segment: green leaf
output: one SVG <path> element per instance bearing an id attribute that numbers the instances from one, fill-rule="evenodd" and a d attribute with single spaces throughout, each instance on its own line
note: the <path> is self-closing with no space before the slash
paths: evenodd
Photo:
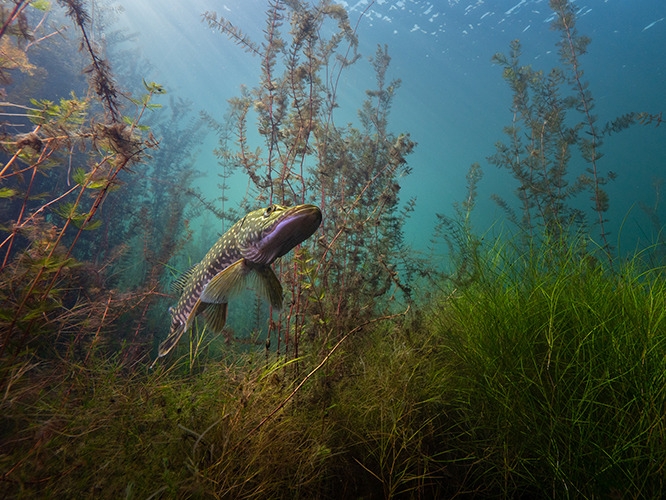
<path id="1" fill-rule="evenodd" d="M 91 220 L 86 223 L 89 215 L 84 213 L 78 212 L 76 206 L 72 203 L 64 203 L 53 210 L 54 212 L 61 217 L 65 219 L 69 219 L 76 228 L 87 230 L 93 230 L 98 228 L 102 224 L 102 220 Z"/>
<path id="2" fill-rule="evenodd" d="M 73 181 L 78 184 L 82 186 L 84 186 L 86 181 L 86 175 L 85 171 L 81 168 L 77 168 L 73 175 L 72 176 Z"/>
<path id="3" fill-rule="evenodd" d="M 68 267 L 72 267 L 76 265 L 77 261 L 73 258 L 68 258 L 64 260 L 57 257 L 44 257 L 44 258 L 36 260 L 34 264 L 40 265 L 47 271 L 57 270 L 58 269 Z"/>
<path id="4" fill-rule="evenodd" d="M 82 214 L 76 211 L 76 207 L 73 203 L 68 202 L 54 208 L 54 212 L 61 217 L 65 219 L 71 219 L 73 220 L 77 218 L 86 217 Z"/>
<path id="5" fill-rule="evenodd" d="M 109 183 L 110 182 L 106 179 L 100 179 L 102 180 L 92 181 L 87 185 L 87 188 L 92 189 L 102 189 L 106 187 Z"/>
<path id="6" fill-rule="evenodd" d="M 74 220 L 74 225 L 79 228 L 81 228 L 84 230 L 94 230 L 98 228 L 102 225 L 102 221 L 100 220 L 92 220 L 88 222 L 84 227 L 83 224 L 84 221 L 78 221 Z"/>
<path id="7" fill-rule="evenodd" d="M 50 9 L 51 5 L 49 1 L 43 0 L 35 0 L 37 1 L 30 2 L 30 6 L 38 10 L 45 11 L 51 10 Z"/>
<path id="8" fill-rule="evenodd" d="M 71 177 L 78 185 L 84 186 L 88 189 L 102 189 L 107 187 L 109 183 L 108 179 L 101 179 L 89 181 L 89 175 L 85 173 L 84 169 L 78 168 Z"/>
<path id="9" fill-rule="evenodd" d="M 162 87 L 164 86 L 158 84 L 154 82 L 147 83 L 144 78 L 142 79 L 144 87 L 145 87 L 148 92 L 156 94 L 166 94 L 166 90 Z"/>
<path id="10" fill-rule="evenodd" d="M 18 191 L 17 191 L 13 189 L 4 187 L 5 188 L 0 188 L 0 198 L 10 198 L 18 194 Z"/>

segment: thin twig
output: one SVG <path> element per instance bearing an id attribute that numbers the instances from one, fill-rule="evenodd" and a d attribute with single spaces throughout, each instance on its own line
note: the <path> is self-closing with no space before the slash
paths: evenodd
<path id="1" fill-rule="evenodd" d="M 239 441 L 233 449 L 234 451 L 240 446 L 255 432 L 269 420 L 289 402 L 301 388 L 318 370 L 322 368 L 334 353 L 349 336 L 370 324 L 385 320 L 393 319 L 393 318 L 406 315 L 410 308 L 409 304 L 407 308 L 404 312 L 386 316 L 379 317 L 365 322 L 351 330 L 342 337 L 323 359 L 296 387 L 272 412 L 263 418 L 244 438 Z"/>

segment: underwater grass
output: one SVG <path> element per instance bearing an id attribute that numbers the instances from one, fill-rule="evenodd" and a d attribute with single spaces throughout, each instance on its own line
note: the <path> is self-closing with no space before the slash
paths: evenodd
<path id="1" fill-rule="evenodd" d="M 475 284 L 462 291 L 435 316 L 435 325 L 456 361 L 457 399 L 454 404 L 461 416 L 459 445 L 462 452 L 478 459 L 468 480 L 491 493 L 503 496 L 537 495 L 552 497 L 660 497 L 663 493 L 663 469 L 666 464 L 666 290 L 662 269 L 642 270 L 638 257 L 624 264 L 618 273 L 607 273 L 593 255 L 574 245 L 557 261 L 545 248 L 522 254 L 508 246 L 498 250 Z"/>
<path id="2" fill-rule="evenodd" d="M 476 279 L 405 319 L 374 323 L 353 335 L 288 399 L 327 352 L 319 345 L 303 343 L 300 359 L 266 358 L 261 354 L 237 354 L 215 362 L 200 355 L 193 367 L 188 355 L 150 370 L 93 354 L 86 363 L 42 362 L 15 367 L 11 388 L 3 395 L 0 446 L 3 486 L 8 498 L 92 496 L 102 498 L 301 498 L 598 497 L 661 498 L 666 457 L 666 291 L 662 269 L 645 270 L 639 255 L 611 273 L 580 244 L 557 256 L 545 251 L 520 251 L 508 244 L 483 251 Z"/>
<path id="3" fill-rule="evenodd" d="M 307 411 L 273 419 L 270 426 L 254 431 L 258 422 L 281 402 L 290 387 L 285 380 L 286 364 L 281 361 L 265 365 L 239 355 L 234 362 L 208 363 L 191 376 L 189 359 L 149 372 L 139 368 L 130 372 L 111 360 L 92 359 L 88 367 L 71 365 L 64 374 L 61 365 L 40 366 L 14 385 L 12 396 L 3 400 L 0 445 L 3 490 L 9 498 L 72 497 L 81 494 L 97 498 L 235 498 L 289 496 L 294 490 L 305 494 L 325 476 L 319 473 L 321 464 L 331 453 L 319 441 L 325 427 L 312 425 L 311 412 Z"/>

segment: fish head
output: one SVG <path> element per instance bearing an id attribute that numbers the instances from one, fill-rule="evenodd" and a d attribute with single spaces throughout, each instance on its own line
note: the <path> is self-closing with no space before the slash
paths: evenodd
<path id="1" fill-rule="evenodd" d="M 310 237 L 320 226 L 322 219 L 322 214 L 318 206 L 307 204 L 290 207 L 285 207 L 278 205 L 274 205 L 251 212 L 239 222 L 239 226 L 236 232 L 237 242 L 243 258 L 252 263 L 268 265 Z"/>

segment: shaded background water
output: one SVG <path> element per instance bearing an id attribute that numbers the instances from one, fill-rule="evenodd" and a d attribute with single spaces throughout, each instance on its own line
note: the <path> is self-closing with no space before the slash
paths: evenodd
<path id="1" fill-rule="evenodd" d="M 417 197 L 416 209 L 405 234 L 421 249 L 427 246 L 435 221 L 435 213 L 451 213 L 451 204 L 463 197 L 466 171 L 472 162 L 480 162 L 484 172 L 476 215 L 478 228 L 485 229 L 503 216 L 489 196 L 494 193 L 511 200 L 515 184 L 509 174 L 488 165 L 485 158 L 492 154 L 495 141 L 504 140 L 502 128 L 511 124 L 511 92 L 501 77 L 501 69 L 490 62 L 496 52 L 507 53 L 510 40 L 520 39 L 524 47 L 523 63 L 545 71 L 558 64 L 555 33 L 549 29 L 553 17 L 546 0 L 445 1 L 384 0 L 341 3 L 349 10 L 352 24 L 357 22 L 362 59 L 343 73 L 338 92 L 340 107 L 334 119 L 340 124 L 357 121 L 356 111 L 364 98 L 364 89 L 373 87 L 374 75 L 368 60 L 379 44 L 387 44 L 391 58 L 390 76 L 403 81 L 392 109 L 389 128 L 395 132 L 409 132 L 419 146 L 409 160 L 414 173 L 403 180 L 402 198 Z M 254 0 L 218 1 L 209 0 L 177 1 L 124 0 L 116 25 L 135 35 L 129 43 L 149 66 L 145 72 L 172 95 L 193 101 L 193 111 L 204 109 L 221 120 L 229 98 L 238 95 L 241 84 L 255 85 L 259 78 L 258 60 L 200 21 L 203 12 L 215 10 L 257 40 L 261 40 L 266 2 Z M 666 3 L 655 0 L 590 0 L 576 2 L 579 32 L 593 39 L 582 62 L 601 124 L 631 111 L 657 113 L 666 109 L 666 54 Z M 612 137 L 604 143 L 601 170 L 617 172 L 618 180 L 607 187 L 610 197 L 611 242 L 617 243 L 623 219 L 628 216 L 622 231 L 623 245 L 633 247 L 638 237 L 654 238 L 636 203 L 655 203 L 654 178 L 662 175 L 666 157 L 663 129 L 640 125 Z M 217 164 L 212 154 L 215 139 L 209 136 L 202 144 L 196 167 L 208 175 L 200 181 L 205 193 L 213 197 Z M 244 180 L 235 185 L 236 196 L 244 195 Z M 581 197 L 581 206 L 588 207 L 590 202 Z"/>

